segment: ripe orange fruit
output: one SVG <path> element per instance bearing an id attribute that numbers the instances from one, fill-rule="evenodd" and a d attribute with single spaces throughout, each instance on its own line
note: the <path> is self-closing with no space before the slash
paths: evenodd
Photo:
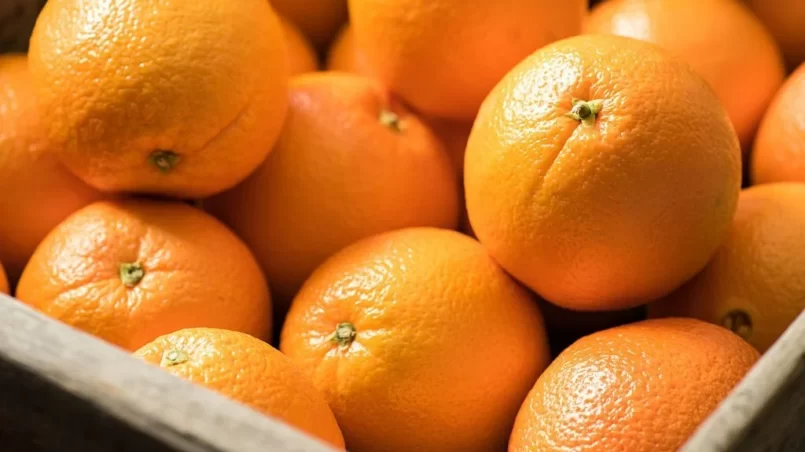
<path id="1" fill-rule="evenodd" d="M 218 392 L 269 416 L 277 418 L 340 449 L 344 449 L 344 440 L 333 414 L 322 395 L 314 388 L 311 382 L 290 359 L 266 343 L 247 334 L 228 330 L 205 328 L 189 328 L 161 336 L 134 352 L 136 356 L 175 375 Z"/>
<path id="2" fill-rule="evenodd" d="M 745 0 L 775 38 L 781 49 L 789 68 L 793 69 L 805 61 L 805 35 L 802 31 L 802 27 L 805 22 L 805 6 L 801 0 Z"/>
<path id="3" fill-rule="evenodd" d="M 477 241 L 454 231 L 425 228 L 412 228 L 378 235 L 355 244 L 332 257 L 311 276 L 295 299 L 281 335 L 281 350 L 298 363 L 327 399 L 338 420 L 350 451 L 503 451 L 519 405 L 549 360 L 541 315 L 532 296 L 508 277 Z"/>
<path id="4" fill-rule="evenodd" d="M 134 350 L 159 336 L 187 327 L 211 327 L 237 330 L 263 338 L 270 336 L 271 306 L 267 285 L 258 265 L 244 244 L 222 224 L 204 212 L 183 203 L 158 201 L 130 200 L 115 202 L 96 202 L 74 213 L 52 231 L 39 246 L 24 271 L 17 288 L 16 297 L 48 315 L 128 350 Z"/>
<path id="5" fill-rule="evenodd" d="M 317 71 L 319 66 L 318 59 L 315 50 L 307 39 L 297 27 L 286 19 L 280 17 L 280 22 L 284 36 L 288 53 L 289 65 L 289 72 L 291 76 L 298 75 L 304 73 Z"/>
<path id="6" fill-rule="evenodd" d="M 805 64 L 803 64 L 787 79 L 766 112 L 762 122 L 753 148 L 751 169 L 752 181 L 757 184 L 786 181 L 805 182 L 805 104 Z"/>
<path id="7" fill-rule="evenodd" d="M 541 376 L 523 404 L 516 421 L 509 445 L 509 452 L 555 450 L 604 450 L 660 452 L 678 450 L 706 417 L 729 393 L 758 359 L 758 352 L 729 330 L 692 319 L 679 318 L 644 321 L 599 332 L 581 339 L 563 352 Z"/>
<path id="8" fill-rule="evenodd" d="M 279 13 L 294 22 L 311 40 L 318 47 L 325 47 L 333 38 L 340 28 L 348 20 L 347 0 L 270 0 L 270 2 Z"/>
<path id="9" fill-rule="evenodd" d="M 466 147 L 472 127 L 472 122 L 462 121 L 456 121 L 437 118 L 428 118 L 427 121 L 436 135 L 440 138 L 449 156 L 458 175 L 459 183 L 460 214 L 459 223 L 459 230 L 469 235 L 474 236 L 469 220 L 464 199 L 463 179 L 464 169 L 464 160 Z"/>
<path id="10" fill-rule="evenodd" d="M 351 26 L 354 30 L 356 46 L 361 49 L 374 75 L 387 86 L 423 114 L 462 120 L 472 120 L 485 96 L 504 75 L 521 60 L 540 47 L 558 39 L 578 34 L 587 9 L 587 0 L 508 0 L 480 2 L 468 2 L 464 0 L 349 0 Z"/>
<path id="11" fill-rule="evenodd" d="M 507 75 L 485 101 L 470 135 L 465 164 L 465 188 L 469 217 L 476 235 L 507 271 L 548 300 L 574 310 L 612 310 L 635 306 L 665 295 L 701 270 L 724 238 L 734 215 L 740 188 L 741 167 L 739 143 L 724 110 L 704 80 L 688 66 L 651 44 L 618 36 L 589 35 L 570 38 L 542 48 Z"/>
<path id="12" fill-rule="evenodd" d="M 456 227 L 458 219 L 458 189 L 456 175 L 442 146 L 425 124 L 370 80 L 352 74 L 326 72 L 295 77 L 291 82 L 289 114 L 277 145 L 268 159 L 247 181 L 232 190 L 204 203 L 207 208 L 235 230 L 254 251 L 279 299 L 292 298 L 304 281 L 327 257 L 359 239 L 387 231 L 412 226 Z"/>
<path id="13" fill-rule="evenodd" d="M 5 271 L 4 270 L 2 263 L 0 263 L 0 293 L 3 293 L 8 294 L 9 292 L 9 286 Z"/>
<path id="14" fill-rule="evenodd" d="M 790 183 L 780 183 L 757 186 L 744 190 L 741 195 L 735 220 L 727 239 L 705 269 L 694 278 L 661 302 L 649 306 L 650 315 L 659 317 L 684 315 L 723 325 L 738 333 L 761 352 L 765 352 L 805 308 L 805 257 L 801 251 L 805 243 L 805 185 Z"/>
<path id="15" fill-rule="evenodd" d="M 266 0 L 242 0 L 235 2 L 212 0 L 146 0 L 116 4 L 78 0 L 50 0 L 39 17 L 31 39 L 30 66 L 49 131 L 65 164 L 87 183 L 102 190 L 143 192 L 190 198 L 206 196 L 227 189 L 244 179 L 265 157 L 278 136 L 287 108 L 288 63 L 279 21 Z"/>
<path id="16" fill-rule="evenodd" d="M 64 168 L 53 155 L 54 146 L 47 138 L 38 109 L 32 82 L 27 69 L 27 58 L 23 55 L 0 55 L 0 220 L 0 260 L 5 264 L 11 281 L 16 281 L 34 250 L 49 231 L 74 211 L 100 198 L 100 193 L 90 188 Z"/>
<path id="17" fill-rule="evenodd" d="M 327 57 L 327 70 L 332 71 L 338 71 L 355 73 L 363 75 L 370 75 L 369 69 L 362 53 L 355 47 L 354 38 L 354 34 L 351 26 L 345 25 L 339 33 L 330 48 Z"/>
<path id="18" fill-rule="evenodd" d="M 655 43 L 669 50 L 689 63 L 707 80 L 726 109 L 735 128 L 744 150 L 748 151 L 762 114 L 784 78 L 784 69 L 779 49 L 768 31 L 746 6 L 735 0 L 609 0 L 596 7 L 585 24 L 585 32 L 622 35 Z"/>

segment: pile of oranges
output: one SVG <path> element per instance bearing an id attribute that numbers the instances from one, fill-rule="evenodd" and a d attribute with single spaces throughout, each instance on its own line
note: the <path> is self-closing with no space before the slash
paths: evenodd
<path id="1" fill-rule="evenodd" d="M 671 451 L 680 447 L 805 307 L 805 16 L 805 4 L 798 0 L 603 0 L 499 0 L 172 0 L 50 0 L 38 18 L 27 55 L 0 56 L 0 290 L 52 317 L 131 352 L 134 356 L 295 426 L 333 447 L 355 451 L 513 451 L 584 450 Z"/>

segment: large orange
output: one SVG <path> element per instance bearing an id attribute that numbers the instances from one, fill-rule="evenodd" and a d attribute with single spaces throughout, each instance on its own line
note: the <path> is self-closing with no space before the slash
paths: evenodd
<path id="1" fill-rule="evenodd" d="M 267 415 L 281 420 L 340 449 L 344 449 L 344 440 L 333 414 L 322 395 L 313 386 L 309 378 L 288 358 L 266 343 L 247 334 L 228 330 L 205 328 L 188 328 L 161 336 L 134 352 L 136 356 L 175 375 L 211 389 Z"/>
<path id="2" fill-rule="evenodd" d="M 40 118 L 32 82 L 27 69 L 27 58 L 23 55 L 5 55 L 0 58 L 0 259 L 5 265 L 12 283 L 18 279 L 26 263 L 37 246 L 52 228 L 73 212 L 99 198 L 100 194 L 71 174 L 54 156 L 53 144 L 47 139 L 45 129 Z"/>
<path id="3" fill-rule="evenodd" d="M 280 21 L 284 36 L 289 60 L 289 75 L 294 76 L 304 73 L 317 71 L 319 67 L 318 57 L 315 50 L 307 39 L 295 25 L 284 18 L 280 16 Z"/>
<path id="4" fill-rule="evenodd" d="M 508 0 L 486 1 L 446 0 L 349 0 L 351 25 L 355 34 L 355 44 L 361 51 L 375 76 L 423 114 L 471 121 L 485 96 L 506 73 L 521 60 L 545 44 L 579 33 L 586 10 L 587 0 Z"/>
<path id="5" fill-rule="evenodd" d="M 775 38 L 783 53 L 789 68 L 793 69 L 805 61 L 805 34 L 802 30 L 805 19 L 805 4 L 800 0 L 745 0 Z"/>
<path id="6" fill-rule="evenodd" d="M 2 263 L 0 263 L 0 293 L 3 293 L 8 294 L 9 292 L 9 285 L 7 277 L 4 269 Z"/>
<path id="7" fill-rule="evenodd" d="M 70 169 L 89 184 L 107 191 L 130 191 L 186 197 L 199 197 L 219 192 L 240 182 L 265 158 L 277 137 L 287 109 L 288 60 L 279 20 L 266 0 L 172 0 L 111 1 L 49 0 L 39 17 L 32 37 L 29 58 L 50 136 L 57 143 L 60 156 Z"/>
<path id="8" fill-rule="evenodd" d="M 693 319 L 676 318 L 644 321 L 599 332 L 579 340 L 563 352 L 545 371 L 529 394 L 518 415 L 509 446 L 509 452 L 569 450 L 580 451 L 670 452 L 678 450 L 706 417 L 729 393 L 758 359 L 758 352 L 740 338 L 726 329 Z"/>
<path id="9" fill-rule="evenodd" d="M 615 34 L 648 41 L 660 45 L 691 64 L 709 83 L 726 109 L 735 128 L 744 150 L 748 150 L 757 127 L 765 109 L 783 80 L 784 68 L 779 50 L 771 35 L 746 6 L 735 0 L 610 0 L 596 6 L 585 25 L 585 32 Z"/>
<path id="10" fill-rule="evenodd" d="M 355 46 L 354 32 L 352 31 L 352 27 L 347 24 L 341 30 L 332 44 L 328 52 L 326 64 L 327 70 L 334 71 L 350 72 L 365 75 L 371 75 L 363 54 Z"/>
<path id="11" fill-rule="evenodd" d="M 226 227 L 209 215 L 186 204 L 160 201 L 131 200 L 116 202 L 96 202 L 74 213 L 52 231 L 39 246 L 24 271 L 16 291 L 18 298 L 50 316 L 129 350 L 134 350 L 159 336 L 187 327 L 213 327 L 237 330 L 263 338 L 269 338 L 271 323 L 271 304 L 267 285 L 257 263 L 245 245 Z"/>
<path id="12" fill-rule="evenodd" d="M 652 316 L 689 316 L 730 327 L 760 351 L 766 351 L 805 308 L 805 256 L 801 251 L 805 245 L 805 184 L 779 183 L 752 187 L 742 192 L 735 221 L 727 239 L 703 272 L 661 302 L 650 305 L 649 311 Z"/>
<path id="13" fill-rule="evenodd" d="M 322 48 L 326 47 L 336 34 L 341 26 L 346 22 L 348 17 L 347 0 L 270 0 L 270 2 L 279 13 L 294 22 L 311 40 L 317 47 Z"/>
<path id="14" fill-rule="evenodd" d="M 412 226 L 456 227 L 459 213 L 457 177 L 441 144 L 426 125 L 369 79 L 350 74 L 326 72 L 296 77 L 291 81 L 289 114 L 276 148 L 264 164 L 245 182 L 234 189 L 206 202 L 205 206 L 235 230 L 254 251 L 279 299 L 291 298 L 314 269 L 333 253 L 358 240 L 382 232 Z"/>
<path id="15" fill-rule="evenodd" d="M 757 135 L 752 155 L 751 170 L 751 180 L 757 184 L 786 181 L 805 182 L 805 64 L 802 64 L 785 82 L 766 112 Z"/>
<path id="16" fill-rule="evenodd" d="M 575 310 L 605 310 L 629 307 L 665 295 L 701 270 L 724 238 L 734 214 L 740 189 L 741 159 L 738 141 L 725 111 L 704 80 L 685 64 L 653 45 L 619 36 L 589 35 L 572 38 L 542 48 L 507 75 L 485 101 L 471 133 L 465 161 L 465 188 L 469 217 L 476 235 L 507 271 L 550 301 Z"/>
<path id="17" fill-rule="evenodd" d="M 508 276 L 476 241 L 457 232 L 427 228 L 414 228 L 379 235 L 354 244 L 331 258 L 314 273 L 295 299 L 282 332 L 281 350 L 302 366 L 328 400 L 345 435 L 348 450 L 356 452 L 373 451 L 396 452 L 419 451 L 460 452 L 503 451 L 517 411 L 523 399 L 549 360 L 542 318 L 534 299 Z"/>

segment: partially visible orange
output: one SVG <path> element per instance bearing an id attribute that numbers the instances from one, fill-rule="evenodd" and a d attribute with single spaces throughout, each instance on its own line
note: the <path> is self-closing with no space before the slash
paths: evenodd
<path id="1" fill-rule="evenodd" d="M 463 185 L 464 175 L 464 162 L 466 147 L 472 127 L 472 122 L 466 121 L 456 121 L 437 118 L 428 118 L 427 121 L 436 135 L 440 138 L 449 156 L 458 175 L 460 202 L 460 209 L 459 230 L 469 235 L 474 236 L 469 220 L 466 207 L 466 203 L 464 199 L 464 189 Z"/>
<path id="2" fill-rule="evenodd" d="M 327 57 L 326 70 L 348 72 L 364 75 L 371 75 L 364 56 L 355 45 L 354 33 L 351 26 L 347 23 L 339 33 L 329 49 Z"/>
<path id="3" fill-rule="evenodd" d="M 805 33 L 803 33 L 803 24 L 805 24 L 805 4 L 800 0 L 745 0 L 756 14 L 766 26 L 778 43 L 786 60 L 788 67 L 792 70 L 805 61 Z"/>
<path id="4" fill-rule="evenodd" d="M 341 27 L 348 20 L 347 0 L 269 0 L 272 5 L 278 13 L 286 17 L 298 26 L 303 33 L 319 48 L 326 48 Z"/>
<path id="5" fill-rule="evenodd" d="M 693 279 L 665 299 L 649 306 L 649 314 L 657 317 L 674 316 L 694 317 L 731 328 L 759 350 L 764 353 L 805 309 L 805 233 L 805 184 L 779 183 L 752 187 L 742 192 L 735 221 L 727 239 L 705 269 Z"/>
<path id="6" fill-rule="evenodd" d="M 333 414 L 324 398 L 313 386 L 309 378 L 288 358 L 266 343 L 247 334 L 228 330 L 205 328 L 188 328 L 161 336 L 136 351 L 134 355 L 153 365 L 157 365 L 172 374 L 213 390 L 269 416 L 287 423 L 340 449 L 344 449 L 344 440 Z"/>
<path id="7" fill-rule="evenodd" d="M 788 181 L 805 183 L 805 62 L 786 80 L 767 110 L 760 126 L 752 153 L 750 170 L 752 183 L 758 184 Z"/>
<path id="8" fill-rule="evenodd" d="M 289 59 L 289 72 L 291 76 L 298 75 L 304 73 L 317 71 L 319 67 L 318 57 L 315 50 L 307 39 L 295 25 L 284 18 L 280 16 L 280 21 L 284 36 Z"/>
<path id="9" fill-rule="evenodd" d="M 0 293 L 3 293 L 8 294 L 9 292 L 9 286 L 5 271 L 3 267 L 2 263 L 0 263 Z"/>
<path id="10" fill-rule="evenodd" d="M 381 232 L 415 226 L 456 227 L 459 213 L 457 176 L 443 147 L 424 122 L 370 79 L 347 73 L 322 72 L 295 77 L 291 82 L 289 114 L 277 145 L 268 159 L 248 180 L 234 189 L 204 202 L 206 208 L 232 227 L 254 251 L 280 300 L 292 297 L 310 274 L 329 256 L 355 241 Z"/>
<path id="11" fill-rule="evenodd" d="M 37 246 L 55 226 L 76 210 L 100 198 L 101 194 L 85 184 L 66 169 L 55 156 L 55 144 L 49 140 L 37 104 L 33 83 L 27 68 L 27 58 L 23 55 L 2 55 L 0 59 L 0 260 L 4 263 L 12 284 L 18 279 L 25 265 Z"/>
<path id="12" fill-rule="evenodd" d="M 744 152 L 748 151 L 762 115 L 784 78 L 784 69 L 780 51 L 770 33 L 745 5 L 735 0 L 608 0 L 597 6 L 586 21 L 585 32 L 622 35 L 651 42 L 667 49 L 693 66 L 708 82 L 726 109 L 740 139 Z"/>

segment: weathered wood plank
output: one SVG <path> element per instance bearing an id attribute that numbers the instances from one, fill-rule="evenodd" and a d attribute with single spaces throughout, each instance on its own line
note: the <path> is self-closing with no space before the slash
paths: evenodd
<path id="1" fill-rule="evenodd" d="M 180 379 L 134 358 L 122 350 L 46 317 L 8 297 L 0 294 L 0 443 L 8 451 L 70 451 L 93 452 L 124 451 L 175 452 L 327 452 L 333 450 L 286 425 L 264 416 L 208 390 Z"/>
<path id="2" fill-rule="evenodd" d="M 757 364 L 731 394 L 699 429 L 682 450 L 686 452 L 788 452 L 805 452 L 805 314 L 804 312 Z"/>

